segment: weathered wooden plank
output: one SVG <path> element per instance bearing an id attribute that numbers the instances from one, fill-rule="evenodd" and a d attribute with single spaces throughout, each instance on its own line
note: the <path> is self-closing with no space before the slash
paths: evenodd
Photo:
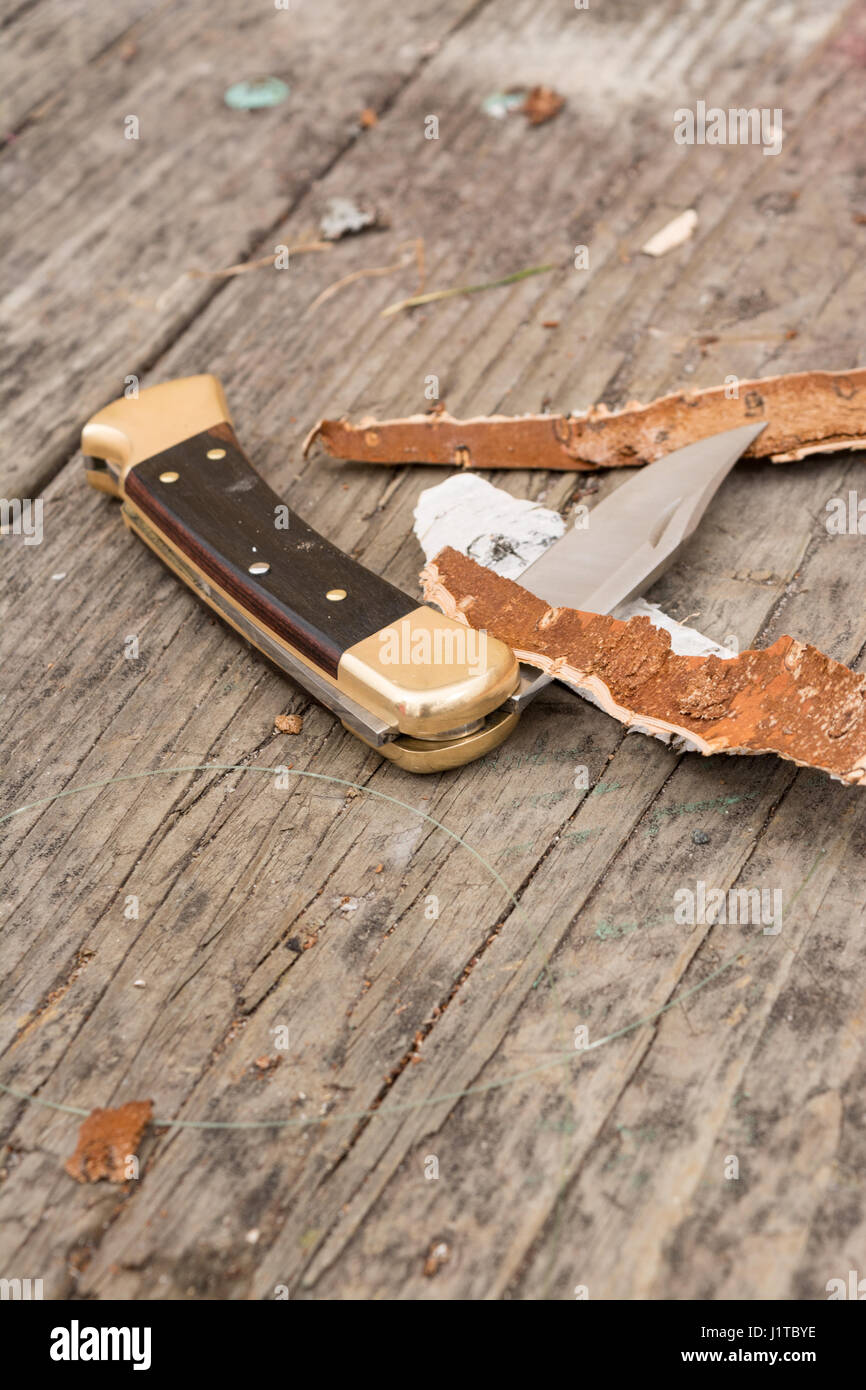
<path id="1" fill-rule="evenodd" d="M 548 930 L 538 957 L 550 961 L 553 989 L 533 954 L 512 983 L 527 1001 L 507 1026 L 490 1017 L 491 1000 L 502 987 L 491 956 L 473 974 L 471 990 L 483 993 L 477 1008 L 500 1048 L 475 1080 L 482 1087 L 551 1063 L 549 1070 L 463 1104 L 445 1124 L 435 1111 L 416 1127 L 407 1159 L 381 1203 L 382 1217 L 359 1221 L 371 1200 L 363 1190 L 305 1276 L 318 1298 L 351 1288 L 371 1296 L 384 1280 L 411 1296 L 425 1296 L 424 1243 L 414 1233 L 447 1240 L 455 1259 L 436 1276 L 435 1296 L 487 1296 L 504 1292 L 543 1230 L 531 1296 L 544 1296 L 540 1284 L 554 1233 L 538 1219 L 557 1211 L 560 1192 L 606 1132 L 609 1099 L 620 1094 L 652 1041 L 653 1029 L 640 1030 L 566 1068 L 555 1063 L 573 1043 L 573 1027 L 586 1023 L 592 1040 L 647 1016 L 692 982 L 687 970 L 696 942 L 672 923 L 673 891 L 700 876 L 713 885 L 734 882 L 772 808 L 793 776 L 777 763 L 725 761 L 720 768 L 690 756 L 672 773 L 670 756 L 630 737 L 610 762 L 601 781 L 612 789 L 583 803 L 521 898 L 521 919 Z M 807 822 L 833 839 L 830 823 L 853 799 L 832 783 Z M 571 1281 L 546 1290 L 566 1298 L 577 1283 L 589 1283 L 593 1296 L 636 1296 L 636 1285 L 598 1286 L 585 1257 Z M 619 825 L 628 830 L 643 813 L 643 821 L 612 860 L 593 866 L 587 858 Z M 589 1203 L 589 1218 L 605 1222 L 588 1247 L 592 1251 L 618 1247 L 606 1201 Z M 740 880 L 779 884 L 788 903 L 808 870 L 789 855 L 784 877 Z M 448 1183 L 425 1183 L 421 1150 L 439 1155 Z M 707 1066 L 692 1046 L 657 1097 L 660 1107 L 686 1065 Z M 509 964 L 519 959 L 534 937 L 527 928 L 510 939 Z M 504 1188 L 521 1193 L 506 1215 L 499 1208 Z M 756 618 L 762 606 L 760 587 L 753 584 L 748 604 Z M 382 1159 L 383 1180 L 401 1160 L 400 1150 Z M 744 533 L 750 553 L 759 556 L 762 552 L 757 531 Z M 619 1278 L 638 1276 L 638 1268 L 613 1262 Z M 696 827 L 710 837 L 698 850 L 690 837 Z M 641 1210 L 652 1210 L 653 1190 L 640 1195 Z M 712 1057 L 719 1041 L 710 1030 L 705 1047 Z M 655 1296 L 676 1296 L 660 1280 Z M 622 1214 L 626 1224 L 637 1221 L 634 1206 Z M 703 1138 L 707 1126 L 694 1119 L 694 1133 Z M 802 476 L 803 498 L 814 481 Z M 401 1211 L 399 1225 L 383 1212 Z M 484 1238 L 478 1232 L 488 1220 L 492 1227 Z M 724 550 L 721 528 L 714 552 Z"/>
<path id="2" fill-rule="evenodd" d="M 570 1225 L 556 1227 L 564 1183 L 609 1155 L 622 1093 L 624 1124 L 641 1117 L 641 1070 L 644 1054 L 655 1069 L 659 1106 L 674 1105 L 716 1052 L 715 1016 L 684 1084 L 682 1047 L 654 1060 L 674 1016 L 598 1050 L 574 1071 L 574 1112 L 561 1079 L 572 1063 L 456 1106 L 452 1093 L 507 1078 L 563 1056 L 571 1044 L 572 1015 L 589 1005 L 607 1030 L 633 1021 L 646 1000 L 651 1011 L 705 963 L 698 944 L 651 923 L 622 931 L 696 864 L 707 877 L 732 882 L 791 777 L 776 764 L 700 763 L 620 732 L 598 713 L 554 692 L 488 764 L 422 784 L 381 766 L 313 709 L 299 741 L 279 740 L 279 757 L 399 795 L 467 836 L 521 896 L 521 911 L 511 913 L 482 870 L 415 816 L 323 786 L 319 797 L 258 787 L 258 774 L 228 777 L 202 796 L 203 780 L 130 783 L 10 823 L 5 933 L 25 1022 L 25 1037 L 7 1056 L 16 1085 L 81 1106 L 130 1097 L 130 1085 L 158 1092 L 161 1115 L 312 1118 L 328 1102 L 334 1113 L 363 1111 L 383 1095 L 383 1113 L 354 1134 L 348 1122 L 252 1136 L 186 1130 L 155 1139 L 142 1184 L 127 1195 L 71 1187 L 57 1157 L 69 1150 L 74 1123 L 3 1099 L 3 1114 L 16 1120 L 0 1205 L 8 1222 L 4 1249 L 52 1271 L 53 1294 L 271 1296 L 277 1282 L 316 1295 L 483 1296 L 504 1290 L 542 1239 L 519 1290 L 571 1294 Z M 129 540 L 110 530 L 104 499 L 87 496 L 65 471 L 46 500 L 58 510 L 45 542 L 14 569 L 9 640 L 20 654 L 5 694 L 24 747 L 10 764 L 10 800 L 161 761 L 275 761 L 269 719 L 287 689 L 200 613 Z M 254 275 L 227 288 L 159 364 L 160 376 L 212 365 L 227 378 L 242 437 L 262 467 L 310 518 L 327 509 L 330 534 L 398 581 L 411 583 L 418 550 L 406 538 L 412 500 L 430 480 L 406 477 L 382 512 L 365 519 L 388 478 L 310 463 L 293 486 L 286 451 L 305 427 L 288 419 L 286 388 L 272 387 L 274 343 L 285 353 L 280 379 L 292 383 L 291 414 L 315 415 L 330 391 L 351 407 L 377 408 L 386 385 L 398 407 L 415 406 L 428 370 L 453 374 L 453 392 L 477 406 L 488 375 L 520 363 L 521 319 L 551 314 L 550 289 L 533 282 L 388 326 L 376 309 L 396 295 L 388 280 L 346 290 L 305 322 L 287 321 L 286 294 Z M 684 614 L 701 605 L 700 625 L 718 637 L 769 625 L 807 555 L 816 514 L 815 497 L 855 476 L 856 462 L 807 463 L 785 473 L 741 469 L 728 482 L 665 595 Z M 498 139 L 477 112 L 477 74 L 463 55 L 484 51 L 484 11 L 405 93 L 373 136 L 321 190 L 350 182 L 382 193 L 386 172 L 423 156 L 417 112 L 437 109 L 432 92 L 446 89 L 460 131 L 445 167 L 408 181 L 406 223 L 394 224 L 391 241 L 418 233 L 428 238 L 428 260 L 455 284 L 474 254 L 504 272 L 504 251 L 539 260 L 539 233 L 521 213 L 513 242 L 493 242 L 488 207 L 479 197 L 440 235 L 417 218 L 469 175 L 478 139 Z M 586 283 L 562 313 L 564 330 L 590 331 L 585 351 L 602 384 L 641 394 L 653 370 L 665 386 L 682 365 L 675 344 L 645 338 L 649 363 L 614 331 L 610 278 Z M 767 227 L 752 208 L 722 227 L 691 281 L 676 264 L 654 266 L 664 279 L 621 284 L 620 312 L 643 326 L 661 309 L 691 330 L 695 288 L 752 256 Z M 559 171 L 573 146 L 573 130 L 553 123 L 544 163 L 519 126 L 506 126 L 509 168 L 520 172 L 529 207 L 549 206 L 550 228 L 577 191 Z M 671 190 L 672 161 L 631 180 L 611 107 L 600 117 L 596 161 L 624 189 L 623 228 L 642 226 L 651 197 Z M 792 871 L 793 827 L 821 830 L 849 881 L 837 812 L 851 794 L 823 783 L 820 805 L 807 795 L 778 842 L 786 894 L 799 884 Z M 834 87 L 838 124 L 852 108 L 831 53 L 784 77 L 813 96 Z M 528 27 L 542 47 L 555 21 L 552 10 L 516 14 L 503 52 L 515 64 Z M 593 1193 L 591 1250 L 617 1244 L 626 1228 Z M 829 627 L 826 605 L 804 615 L 838 656 L 855 652 L 859 634 Z M 50 590 L 50 573 L 74 565 L 61 605 L 27 615 L 21 597 Z M 719 1121 L 693 1101 L 696 1138 L 692 1150 L 681 1137 L 681 1167 L 703 1154 Z M 825 266 L 824 342 L 839 321 L 839 263 Z M 647 19 L 653 63 L 668 61 L 670 12 Z M 597 70 L 619 72 L 623 31 L 609 33 L 592 54 Z M 275 1054 L 273 1028 L 287 1015 L 292 1050 L 277 1069 L 257 1069 L 255 1059 Z M 656 1287 L 668 1291 L 670 1272 L 659 1262 L 666 1231 L 645 1227 Z M 729 174 L 726 197 L 733 204 L 773 160 Z M 431 1242 L 446 1238 L 452 1256 L 432 1281 L 421 1273 Z M 144 667 L 121 658 L 123 635 L 142 630 Z M 795 61 L 816 42 L 782 34 L 774 51 Z M 844 618 L 845 596 L 863 584 L 854 555 L 833 610 Z M 370 264 L 371 241 L 349 245 L 340 270 Z M 139 921 L 121 921 L 121 898 L 143 883 Z M 715 31 L 708 9 L 687 53 L 694 62 Z M 309 301 L 335 272 L 314 266 L 304 277 Z M 716 72 L 735 87 L 725 26 Z M 587 764 L 594 794 L 574 788 L 574 765 Z M 697 819 L 712 837 L 698 852 L 686 835 Z M 593 1258 L 590 1284 L 623 1277 Z M 48 660 L 57 662 L 53 686 L 34 708 Z M 442 1176 L 425 1182 L 422 1160 L 439 1155 Z M 429 922 L 422 907 L 432 892 L 440 897 L 440 920 Z M 347 358 L 345 341 L 370 345 L 359 366 Z M 60 850 L 69 880 L 61 885 L 47 862 Z M 832 245 L 847 247 L 848 225 L 831 224 Z M 820 128 L 804 164 L 826 157 Z M 702 1274 L 693 1238 L 684 1277 Z M 797 239 L 793 228 L 778 283 L 783 284 Z M 784 972 L 769 972 L 768 999 L 784 985 Z M 548 501 L 564 499 L 571 484 L 558 479 Z M 778 1165 L 766 1202 L 780 1202 Z M 832 574 L 832 546 L 814 549 Z M 563 295 L 575 287 L 568 276 L 550 283 Z M 256 439 L 244 429 L 242 407 L 255 421 Z M 771 580 L 732 577 L 770 570 Z"/>
<path id="3" fill-rule="evenodd" d="M 61 91 L 78 78 L 87 65 L 102 60 L 107 50 L 117 43 L 121 60 L 128 64 L 137 57 L 137 27 L 149 24 L 158 0 L 148 0 L 134 4 L 126 0 L 108 6 L 95 4 L 69 4 L 61 0 L 39 0 L 21 5 L 11 0 L 2 21 L 3 43 L 0 61 L 0 125 L 3 139 L 14 134 L 28 118 L 42 119 L 58 99 Z"/>
<path id="4" fill-rule="evenodd" d="M 300 5 L 282 12 L 266 6 L 248 17 L 228 0 L 202 8 L 197 4 L 160 9 L 139 27 L 137 57 L 127 64 L 118 45 L 62 89 L 42 120 L 31 124 L 0 158 L 1 235 L 6 252 L 5 294 L 0 304 L 2 403 L 5 425 L 0 473 L 4 494 L 28 495 L 75 449 L 81 421 L 123 390 L 127 375 L 142 375 L 226 281 L 190 278 L 190 270 L 214 270 L 236 264 L 256 246 L 274 252 L 271 232 L 323 171 L 358 138 L 360 110 L 385 107 L 424 60 L 430 43 L 441 39 L 470 9 L 469 0 L 451 0 L 434 14 L 417 2 L 387 21 L 392 46 L 386 64 L 377 60 L 381 45 L 374 14 L 340 0 L 329 6 Z M 283 74 L 292 88 L 286 104 L 252 114 L 227 108 L 222 94 L 234 80 L 263 72 Z M 332 62 L 331 37 L 336 31 L 353 64 L 348 69 Z M 138 139 L 125 138 L 127 115 L 139 121 Z M 315 237 L 317 221 L 310 221 L 298 240 Z"/>
<path id="5" fill-rule="evenodd" d="M 707 1238 L 716 1214 L 732 1206 L 723 1186 L 719 1157 L 738 1145 L 716 1136 L 744 1096 L 738 1092 L 726 1104 L 725 1089 L 732 1077 L 729 1047 L 709 1078 L 707 1068 L 718 1045 L 718 1034 L 709 1028 L 707 1041 L 699 1049 L 673 1013 L 664 1017 L 659 1034 L 676 1034 L 657 1068 L 649 1067 L 656 1082 L 650 1107 L 642 1077 L 628 1089 L 621 1113 L 610 1117 L 602 1146 L 591 1150 L 592 1110 L 585 1090 L 567 1091 L 553 1111 L 538 1094 L 538 1082 L 495 1095 L 469 1118 L 470 1102 L 465 1103 L 462 1133 L 455 1118 L 455 1134 L 484 1135 L 483 1177 L 488 1194 L 502 1194 L 504 1172 L 512 1192 L 517 1171 L 526 1175 L 527 1202 L 538 1201 L 537 1186 L 548 1187 L 549 1200 L 541 1209 L 555 1212 L 534 1250 L 529 1274 L 515 1286 L 517 1295 L 570 1297 L 575 1283 L 589 1283 L 593 1296 L 728 1296 L 765 1297 L 797 1291 L 801 1296 L 822 1297 L 825 1279 L 841 1271 L 862 1227 L 862 1205 L 854 1204 L 850 1166 L 841 1180 L 826 1166 L 837 1154 L 833 1116 L 839 1093 L 831 1090 L 808 1103 L 808 1096 L 825 1081 L 818 1063 L 811 1069 L 790 1109 L 803 1116 L 807 1134 L 813 1111 L 811 1150 L 807 1148 L 801 1171 L 810 1171 L 810 1152 L 825 1160 L 814 1201 L 806 1200 L 803 1181 L 788 1213 L 782 1195 L 797 1123 L 778 1120 L 779 1136 L 760 1153 L 763 1179 L 750 1190 L 749 1211 L 758 1212 L 767 1232 L 754 1238 L 762 1264 L 744 1288 L 741 1252 L 735 1270 L 731 1262 L 734 1239 L 740 1246 L 750 1220 L 732 1215 L 727 1219 L 730 1281 L 717 1265 L 719 1247 Z M 708 529 L 710 555 L 687 567 L 690 601 L 701 610 L 700 625 L 720 638 L 733 628 L 744 641 L 750 629 L 734 599 L 749 583 L 747 576 L 717 593 L 721 555 L 713 536 L 737 537 L 750 562 L 760 551 L 747 521 L 750 508 L 767 518 L 776 552 L 769 572 L 779 574 L 779 541 L 787 525 L 790 541 L 806 535 L 813 523 L 823 570 L 811 575 L 814 562 L 789 586 L 763 636 L 777 635 L 782 627 L 812 635 L 820 629 L 824 644 L 848 661 L 859 654 L 865 636 L 860 625 L 853 632 L 849 613 L 858 611 L 855 598 L 861 557 L 854 538 L 840 538 L 835 552 L 822 528 L 824 499 L 855 484 L 863 463 L 857 459 L 844 477 L 814 471 L 795 504 L 780 476 L 766 482 L 785 492 L 776 502 L 751 490 L 762 480 L 758 470 L 738 470 L 709 519 L 719 530 Z M 408 1234 L 422 1231 L 444 1238 L 450 1232 L 454 1264 L 437 1275 L 436 1296 L 447 1296 L 458 1287 L 464 1296 L 470 1279 L 476 1277 L 475 1292 L 501 1291 L 508 1258 L 490 1258 L 489 1244 L 477 1237 L 485 1201 L 466 1180 L 449 1183 L 447 1196 L 420 1181 L 417 1157 L 414 1167 L 404 1169 L 380 1206 L 405 1213 L 399 1232 L 381 1222 L 367 1222 L 346 1250 L 344 1233 L 334 1234 L 326 1256 L 315 1262 L 309 1277 L 318 1297 L 348 1286 L 370 1290 L 408 1278 L 407 1294 L 423 1292 L 423 1249 Z M 856 802 L 840 789 L 801 774 L 772 825 L 774 832 L 757 880 L 780 885 L 786 902 L 796 901 L 814 865 L 822 866 L 822 850 L 833 865 L 823 874 L 803 930 L 807 930 L 832 880 L 837 920 L 826 925 L 831 939 L 851 915 L 843 885 L 855 876 L 860 820 Z M 635 882 L 634 848 L 625 847 L 618 872 L 609 873 L 592 922 L 601 940 L 629 937 L 642 918 L 642 904 L 658 902 L 661 864 L 656 863 L 655 873 Z M 705 766 L 688 759 L 671 780 L 671 787 L 688 779 L 696 786 L 671 804 L 655 803 L 646 832 L 681 823 L 681 815 L 703 822 L 715 845 L 718 833 L 713 812 L 724 812 L 724 796 L 714 803 L 699 796 L 698 787 L 705 784 Z M 761 1094 L 772 1098 L 773 1114 L 785 1113 L 776 1100 L 780 1083 L 787 1097 L 793 1076 L 801 1077 L 797 1053 L 783 1040 L 771 1070 L 765 1060 L 774 1044 L 776 1013 L 762 1039 Z M 573 972 L 582 982 L 575 1012 L 596 1003 L 592 957 L 587 963 L 584 936 L 570 954 L 561 953 L 563 976 Z M 522 1224 L 531 1230 L 532 1215 L 521 1203 L 509 1224 L 512 1235 L 511 1269 L 516 1272 L 528 1247 L 515 1232 Z M 840 1015 L 837 1011 L 813 1049 L 831 1074 Z M 509 1143 L 515 1112 L 521 1114 L 520 1134 L 536 1126 L 559 1134 L 559 1153 L 550 1135 L 533 1138 L 532 1148 Z M 695 852 L 681 836 L 663 835 L 660 846 L 666 868 L 675 850 L 682 861 Z M 750 792 L 769 774 L 771 784 L 765 807 L 755 806 L 758 822 L 779 793 L 776 770 L 757 767 Z M 833 998 L 839 980 L 854 964 L 854 952 L 837 978 L 835 963 L 818 983 L 822 997 Z M 799 1259 L 807 1238 L 825 1259 L 819 1277 Z M 714 854 L 701 870 L 711 882 L 724 882 L 724 857 Z M 521 1039 L 513 1034 L 507 1057 L 479 1077 L 479 1083 L 508 1069 Z M 695 1163 L 711 1143 L 716 1143 L 712 1170 L 696 1170 L 705 1187 L 696 1192 Z M 563 1212 L 555 1198 L 572 1172 L 581 1174 Z M 670 599 L 686 592 L 676 572 L 660 587 Z M 819 1200 L 837 1216 L 832 1233 L 824 1233 Z M 769 990 L 769 1002 L 786 987 L 786 961 Z M 529 1009 L 521 1033 L 531 1044 L 539 1025 Z M 607 1168 L 618 1162 L 628 1163 L 623 1180 L 606 1180 Z M 684 1062 L 697 1050 L 688 1088 L 680 1081 Z M 858 285 L 849 280 L 837 297 L 855 303 Z M 730 991 L 722 991 L 714 1022 L 730 1010 Z M 862 991 L 862 971 L 855 967 L 851 990 L 854 1001 Z M 427 1142 L 432 1150 L 448 1144 L 448 1127 Z M 739 494 L 726 519 L 718 515 L 727 495 Z M 682 865 L 669 876 L 675 884 L 694 875 Z M 401 1261 L 397 1279 L 384 1273 L 387 1259 Z M 839 632 L 827 607 L 827 592 L 833 592 Z M 819 318 L 814 331 L 819 342 L 829 340 Z M 750 840 L 747 834 L 733 860 L 736 868 Z M 457 1163 L 465 1169 L 465 1144 L 458 1141 Z M 781 1229 L 775 1240 L 770 1213 L 778 1212 Z M 756 1082 L 753 1070 L 742 1083 L 744 1093 Z M 715 995 L 708 992 L 696 1006 L 702 1010 Z M 607 979 L 632 979 L 625 969 Z M 681 1112 L 689 1114 L 689 1130 L 683 1131 Z M 850 1042 L 855 1049 L 860 1026 L 855 1025 Z M 800 999 L 810 986 L 794 986 Z M 735 1009 L 730 1026 L 741 1023 Z M 839 321 L 826 315 L 826 327 Z M 700 1104 L 701 1087 L 708 1099 Z"/>
<path id="6" fill-rule="evenodd" d="M 730 630 L 730 623 L 726 623 L 726 625 L 715 628 L 711 626 L 711 630 L 715 630 L 719 637 L 723 636 L 726 632 Z M 751 548 L 754 539 L 751 535 L 743 537 L 744 542 L 748 545 L 749 553 L 753 554 L 756 552 Z M 741 508 L 748 506 L 749 494 L 745 492 L 741 494 L 740 503 Z M 738 518 L 736 512 L 731 515 L 731 529 L 741 529 L 738 525 Z M 778 521 L 780 519 L 778 507 L 771 507 L 767 507 L 767 512 L 775 515 Z M 345 1277 L 346 1273 L 345 1266 L 341 1260 L 340 1269 L 341 1275 Z M 411 1218 L 409 1218 L 406 1223 L 407 1229 L 413 1229 Z M 707 575 L 708 579 L 712 580 L 712 572 L 708 566 Z M 365 1287 L 370 1288 L 369 1282 L 365 1282 Z M 780 531 L 785 528 L 780 524 Z M 780 484 L 777 477 L 776 485 Z M 493 1261 L 494 1268 L 497 1262 Z M 371 1238 L 375 1238 L 374 1232 Z M 754 496 L 751 500 L 755 501 Z M 736 586 L 731 585 L 732 589 Z M 838 483 L 838 477 L 835 481 Z M 399 1207 L 399 1198 L 397 1204 Z M 390 1208 L 390 1201 L 388 1204 Z"/>

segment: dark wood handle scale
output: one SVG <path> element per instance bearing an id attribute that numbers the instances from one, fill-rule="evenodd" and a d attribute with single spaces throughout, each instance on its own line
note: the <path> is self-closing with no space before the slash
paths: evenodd
<path id="1" fill-rule="evenodd" d="M 198 596 L 341 718 L 347 728 L 410 771 L 439 770 L 476 758 L 506 738 L 517 717 L 502 707 L 518 684 L 518 665 L 509 649 L 490 637 L 480 653 L 470 640 L 471 630 L 416 601 L 339 550 L 284 504 L 250 464 L 235 436 L 218 380 L 204 375 L 146 389 L 137 398 L 116 400 L 86 424 L 81 440 L 90 484 L 122 499 L 124 521 Z"/>
<path id="2" fill-rule="evenodd" d="M 297 649 L 306 658 L 335 679 L 343 652 L 373 633 L 404 618 L 419 604 L 328 542 L 296 514 L 288 510 L 243 454 L 229 425 L 218 425 L 135 466 L 126 477 L 126 497 L 156 528 L 250 614 Z M 269 566 L 260 577 L 249 572 L 255 564 Z"/>

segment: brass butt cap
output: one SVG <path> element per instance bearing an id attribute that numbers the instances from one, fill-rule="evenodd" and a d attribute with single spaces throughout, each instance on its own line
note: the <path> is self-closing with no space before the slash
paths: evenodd
<path id="1" fill-rule="evenodd" d="M 93 487 L 122 497 L 125 475 L 131 467 L 221 423 L 231 424 L 231 418 L 221 384 L 212 374 L 202 374 L 146 388 L 136 396 L 122 397 L 110 403 L 89 420 L 82 430 L 81 449 L 86 458 L 101 462 L 86 469 L 87 480 Z"/>

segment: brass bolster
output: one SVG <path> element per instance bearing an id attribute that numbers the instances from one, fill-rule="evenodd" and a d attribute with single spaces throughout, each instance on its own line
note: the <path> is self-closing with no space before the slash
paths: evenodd
<path id="1" fill-rule="evenodd" d="M 500 641 L 441 614 L 434 609 L 422 605 L 397 622 L 354 645 L 341 656 L 336 679 L 340 690 L 390 723 L 396 723 L 402 735 L 421 740 L 445 740 L 476 732 L 484 718 L 513 694 L 519 682 L 519 667 L 513 652 Z"/>
<path id="2" fill-rule="evenodd" d="M 404 729 L 396 704 L 389 709 L 385 698 L 377 698 L 356 674 L 345 679 L 341 664 L 336 681 L 283 641 L 244 614 L 232 598 L 204 574 L 165 537 L 156 531 L 127 501 L 121 510 L 124 521 L 170 568 L 220 616 L 314 694 L 323 703 L 340 717 L 345 727 L 379 753 L 412 772 L 432 772 L 461 765 L 497 746 L 511 731 L 518 717 L 497 709 L 514 690 L 509 676 L 504 676 L 501 687 L 495 678 L 489 682 L 488 699 L 479 704 L 443 705 L 442 715 L 427 743 Z M 501 673 L 507 673 L 514 658 L 509 648 L 488 638 L 485 644 L 468 639 L 464 653 L 473 667 L 475 658 L 486 649 L 488 660 L 493 653 L 501 664 Z M 411 632 L 443 630 L 450 621 L 433 609 L 420 608 L 409 615 Z M 383 649 L 378 633 L 346 652 L 343 659 L 372 643 L 374 655 Z M 398 667 L 386 661 L 381 668 L 396 677 Z M 419 667 L 409 660 L 410 674 L 417 682 Z M 361 657 L 356 668 L 361 675 L 370 669 Z M 415 654 L 423 654 L 423 639 L 419 639 Z M 440 655 L 446 652 L 444 637 L 440 637 Z M 477 694 L 470 671 L 470 695 Z M 399 648 L 391 647 L 388 654 L 399 654 Z M 433 662 L 427 672 L 438 669 Z M 490 708 L 496 712 L 484 719 Z M 397 696 L 396 684 L 390 694 Z M 423 727 L 421 717 L 415 727 Z M 421 615 L 416 628 L 415 615 Z M 431 656 L 438 649 L 431 645 Z"/>

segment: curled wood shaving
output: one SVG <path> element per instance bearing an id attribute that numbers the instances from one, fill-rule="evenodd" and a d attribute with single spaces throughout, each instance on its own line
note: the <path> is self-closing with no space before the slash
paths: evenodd
<path id="1" fill-rule="evenodd" d="M 194 278 L 228 278 L 274 265 L 280 252 L 275 252 L 255 260 L 239 263 L 226 268 L 212 271 L 197 269 L 188 270 L 187 274 Z M 327 251 L 332 250 L 332 242 L 314 241 L 288 246 L 286 250 L 289 256 L 303 253 Z"/>
<path id="2" fill-rule="evenodd" d="M 80 1125 L 76 1151 L 65 1164 L 65 1171 L 79 1183 L 94 1182 L 104 1179 L 117 1183 L 127 1181 L 130 1176 L 128 1169 L 129 1158 L 136 1156 L 143 1132 L 151 1120 L 153 1109 L 152 1100 L 129 1102 L 117 1108 L 94 1109 Z"/>
<path id="3" fill-rule="evenodd" d="M 311 303 L 305 311 L 305 317 L 311 314 L 321 305 L 346 286 L 360 279 L 383 276 L 395 273 L 410 264 L 413 258 L 413 254 L 404 251 L 399 261 L 389 265 L 361 268 L 347 274 L 325 288 Z M 419 271 L 419 284 L 423 282 L 424 264 L 423 238 L 401 243 L 397 250 L 407 247 L 413 248 L 414 257 Z"/>
<path id="4" fill-rule="evenodd" d="M 450 548 L 442 551 L 421 573 L 424 596 L 448 615 L 507 643 L 519 659 L 548 672 L 589 698 L 621 723 L 669 741 L 676 739 L 702 753 L 775 753 L 800 765 L 819 769 L 846 783 L 861 784 L 866 780 L 866 676 L 855 673 L 810 645 L 784 635 L 766 650 L 750 649 L 731 659 L 673 653 L 669 634 L 641 616 L 626 621 L 567 608 L 552 608 L 514 582 L 496 574 Z"/>
<path id="5" fill-rule="evenodd" d="M 305 454 L 317 439 L 332 457 L 379 464 L 423 463 L 487 469 L 534 468 L 569 471 L 646 464 L 699 439 L 765 418 L 769 424 L 745 453 L 751 457 L 769 457 L 775 462 L 788 462 L 812 453 L 866 447 L 866 368 L 845 372 L 818 371 L 741 381 L 697 391 L 673 393 L 645 405 L 634 401 L 614 412 L 601 403 L 578 415 L 491 416 L 460 421 L 443 412 L 382 421 L 364 419 L 354 425 L 345 420 L 320 420 L 304 443 Z"/>

